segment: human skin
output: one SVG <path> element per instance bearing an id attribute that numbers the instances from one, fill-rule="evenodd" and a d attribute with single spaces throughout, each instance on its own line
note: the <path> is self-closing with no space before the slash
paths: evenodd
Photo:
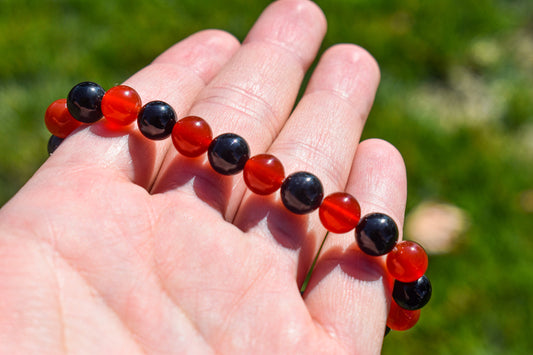
<path id="1" fill-rule="evenodd" d="M 392 282 L 383 269 L 383 259 L 363 255 L 354 243 L 353 232 L 343 235 L 329 235 L 305 294 L 298 292 L 326 232 L 315 212 L 301 217 L 284 209 L 278 194 L 259 197 L 246 189 L 241 174 L 229 177 L 215 174 L 204 157 L 192 159 L 178 155 L 170 140 L 148 141 L 134 125 L 119 130 L 102 121 L 74 132 L 0 211 L 0 353 L 77 354 L 252 354 L 371 354 L 381 352 Z M 282 0 L 271 4 L 262 14 L 242 44 L 226 32 L 206 29 L 177 43 L 124 83 L 137 89 L 144 103 L 161 99 L 174 107 L 178 117 L 198 115 L 210 123 L 215 135 L 231 131 L 247 139 L 252 155 L 268 152 L 282 160 L 286 173 L 310 171 L 321 179 L 326 194 L 344 190 L 357 197 L 363 213 L 386 212 L 402 227 L 406 195 L 405 167 L 400 154 L 390 143 L 376 139 L 358 141 L 372 105 L 380 76 L 377 63 L 364 49 L 347 43 L 330 47 L 321 57 L 301 100 L 292 110 L 305 73 L 316 56 L 327 27 L 324 15 L 312 1 Z"/>

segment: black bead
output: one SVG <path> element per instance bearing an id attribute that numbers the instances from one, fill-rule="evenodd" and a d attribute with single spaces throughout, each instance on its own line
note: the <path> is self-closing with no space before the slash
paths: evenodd
<path id="1" fill-rule="evenodd" d="M 105 93 L 105 90 L 97 84 L 93 82 L 83 82 L 73 87 L 69 93 L 67 99 L 67 106 L 70 113 L 76 120 L 86 123 L 93 123 L 101 119 L 103 116 L 101 109 L 101 101 Z"/>
<path id="2" fill-rule="evenodd" d="M 386 336 L 391 332 L 391 328 L 387 326 L 386 327 L 385 331 L 384 336 Z"/>
<path id="3" fill-rule="evenodd" d="M 137 120 L 140 131 L 146 137 L 153 140 L 161 140 L 169 137 L 176 122 L 176 114 L 173 108 L 168 104 L 162 101 L 152 101 L 144 105 L 140 111 Z"/>
<path id="4" fill-rule="evenodd" d="M 428 278 L 425 275 L 413 282 L 405 283 L 395 280 L 393 291 L 393 298 L 400 307 L 409 310 L 416 310 L 421 308 L 427 304 L 431 298 L 432 290 L 431 284 Z"/>
<path id="5" fill-rule="evenodd" d="M 243 170 L 246 163 L 249 158 L 249 148 L 247 142 L 241 137 L 232 133 L 228 133 L 217 136 L 211 143 L 208 148 L 208 157 L 211 167 L 217 172 L 224 175 L 233 175 L 238 173 Z"/>
<path id="6" fill-rule="evenodd" d="M 320 206 L 324 195 L 322 185 L 319 179 L 313 174 L 306 172 L 297 172 L 288 176 L 283 182 L 280 189 L 282 201 L 286 208 L 290 211 L 297 214 L 304 214 L 309 213 L 316 209 Z"/>
<path id="7" fill-rule="evenodd" d="M 363 217 L 359 222 L 356 229 L 356 238 L 359 248 L 368 255 L 374 256 L 378 256 L 386 254 L 394 248 L 398 239 L 398 229 L 396 224 L 393 219 L 386 215 L 381 213 L 373 213 Z"/>
<path id="8" fill-rule="evenodd" d="M 48 141 L 47 149 L 50 156 L 56 149 L 57 149 L 64 139 L 62 138 L 60 138 L 52 134 Z"/>

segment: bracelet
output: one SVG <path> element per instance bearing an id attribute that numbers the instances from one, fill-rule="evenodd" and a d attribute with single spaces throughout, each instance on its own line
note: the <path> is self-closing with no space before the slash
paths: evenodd
<path id="1" fill-rule="evenodd" d="M 428 263 L 427 254 L 419 244 L 411 241 L 398 241 L 398 228 L 393 218 L 381 213 L 371 213 L 361 218 L 359 204 L 355 197 L 345 192 L 336 192 L 324 197 L 322 184 L 314 174 L 302 171 L 285 176 L 283 165 L 274 155 L 261 154 L 250 157 L 248 143 L 235 133 L 224 133 L 214 138 L 210 126 L 200 117 L 190 116 L 177 120 L 175 111 L 170 105 L 162 101 L 151 101 L 142 106 L 141 98 L 133 88 L 123 85 L 116 86 L 106 91 L 94 82 L 82 82 L 72 88 L 66 99 L 55 100 L 45 111 L 45 124 L 52 135 L 48 143 L 48 151 L 50 156 L 66 137 L 81 125 L 95 123 L 103 117 L 116 125 L 125 126 L 137 121 L 140 132 L 150 140 L 162 140 L 171 136 L 173 144 L 179 153 L 190 158 L 198 157 L 207 152 L 209 163 L 216 172 L 223 175 L 233 175 L 242 171 L 246 186 L 253 192 L 260 195 L 268 195 L 280 189 L 282 204 L 291 212 L 297 214 L 307 214 L 317 209 L 321 223 L 330 233 L 347 233 L 355 228 L 355 239 L 361 251 L 375 257 L 386 255 L 386 268 L 391 277 L 395 279 L 385 335 L 391 330 L 406 330 L 415 325 L 420 316 L 420 309 L 428 303 L 432 292 L 431 283 L 425 275 Z"/>

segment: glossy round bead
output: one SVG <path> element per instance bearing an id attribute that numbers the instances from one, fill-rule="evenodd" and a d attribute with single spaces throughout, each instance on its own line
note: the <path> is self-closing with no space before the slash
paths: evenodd
<path id="1" fill-rule="evenodd" d="M 103 88 L 94 82 L 83 82 L 73 87 L 69 93 L 67 99 L 67 103 L 68 109 L 73 117 L 80 122 L 89 123 L 93 123 L 99 120 L 103 117 L 101 109 L 101 102 L 105 92 Z"/>
<path id="2" fill-rule="evenodd" d="M 64 138 L 60 138 L 54 135 L 52 135 L 49 139 L 47 147 L 47 149 L 50 156 L 59 146 L 62 142 L 63 142 Z"/>
<path id="3" fill-rule="evenodd" d="M 390 329 L 398 331 L 402 331 L 407 330 L 413 327 L 419 320 L 421 311 L 419 310 L 407 310 L 402 308 L 392 300 L 387 320 L 387 325 Z"/>
<path id="4" fill-rule="evenodd" d="M 386 326 L 385 333 L 384 331 L 384 336 L 386 336 L 390 333 L 391 329 L 390 327 Z"/>
<path id="5" fill-rule="evenodd" d="M 208 157 L 211 167 L 217 172 L 224 175 L 233 175 L 238 173 L 243 170 L 245 164 L 249 158 L 249 147 L 245 140 L 241 137 L 232 133 L 228 133 L 217 136 L 211 143 L 208 148 Z"/>
<path id="6" fill-rule="evenodd" d="M 356 238 L 359 248 L 368 255 L 375 256 L 385 255 L 393 249 L 398 239 L 398 229 L 396 223 L 387 215 L 380 213 L 373 213 L 363 217 L 357 226 L 356 231 Z"/>
<path id="7" fill-rule="evenodd" d="M 171 133 L 176 121 L 176 114 L 173 108 L 168 104 L 162 101 L 152 101 L 144 105 L 139 113 L 137 121 L 138 122 L 138 126 L 142 134 L 147 138 L 154 140 L 161 140 L 167 138 Z"/>
<path id="8" fill-rule="evenodd" d="M 193 116 L 189 116 L 179 120 L 174 126 L 171 135 L 173 143 L 178 152 L 187 157 L 197 157 L 206 152 L 213 138 L 212 135 L 212 130 L 206 121 L 199 117 Z"/>
<path id="9" fill-rule="evenodd" d="M 297 214 L 304 214 L 309 213 L 318 208 L 323 198 L 323 188 L 319 179 L 313 174 L 306 172 L 297 172 L 288 176 L 281 185 L 281 195 L 282 201 L 286 208 L 290 211 Z"/>
<path id="10" fill-rule="evenodd" d="M 67 105 L 67 99 L 59 99 L 50 104 L 45 113 L 45 124 L 50 133 L 55 136 L 61 138 L 65 138 L 77 128 L 82 125 L 82 123 L 73 118 L 68 110 Z"/>
<path id="11" fill-rule="evenodd" d="M 356 227 L 360 219 L 360 206 L 357 200 L 350 194 L 343 192 L 336 192 L 325 197 L 319 209 L 319 217 L 324 227 L 328 230 L 334 233 L 345 233 L 350 231 Z"/>
<path id="12" fill-rule="evenodd" d="M 392 293 L 393 298 L 400 307 L 409 310 L 413 310 L 420 309 L 428 303 L 431 297 L 432 289 L 429 279 L 425 275 L 413 282 L 404 283 L 397 280 L 394 282 L 393 295 Z"/>
<path id="13" fill-rule="evenodd" d="M 411 282 L 417 280 L 425 274 L 428 264 L 428 258 L 426 253 L 422 247 L 417 243 L 410 241 L 403 241 L 396 244 L 392 251 L 387 256 L 387 260 L 386 262 L 389 273 L 392 277 L 402 282 Z"/>
<path id="14" fill-rule="evenodd" d="M 280 160 L 274 156 L 269 154 L 260 154 L 249 159 L 245 165 L 243 173 L 243 177 L 246 184 L 251 191 L 257 194 L 264 195 L 270 194 L 278 190 L 283 182 L 285 175 L 284 168 Z"/>
<path id="15" fill-rule="evenodd" d="M 107 120 L 118 125 L 125 126 L 130 124 L 135 121 L 142 106 L 141 98 L 137 92 L 131 87 L 124 85 L 118 85 L 108 90 L 103 96 L 101 104 L 101 109 L 103 114 Z"/>

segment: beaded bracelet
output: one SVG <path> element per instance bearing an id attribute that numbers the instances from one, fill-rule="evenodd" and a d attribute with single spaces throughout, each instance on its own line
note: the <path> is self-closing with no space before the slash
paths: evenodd
<path id="1" fill-rule="evenodd" d="M 386 255 L 386 266 L 390 275 L 395 279 L 385 335 L 391 330 L 406 330 L 415 325 L 420 316 L 420 310 L 430 299 L 432 290 L 431 283 L 425 275 L 428 263 L 428 256 L 420 245 L 411 241 L 398 241 L 398 228 L 393 218 L 381 213 L 372 213 L 360 218 L 360 206 L 354 196 L 344 192 L 337 192 L 324 197 L 322 184 L 316 176 L 308 172 L 298 172 L 285 176 L 283 165 L 274 155 L 262 154 L 250 157 L 248 144 L 243 138 L 233 133 L 225 133 L 214 138 L 210 126 L 201 117 L 189 116 L 177 121 L 175 112 L 170 105 L 162 101 L 152 101 L 142 106 L 141 98 L 133 88 L 123 85 L 115 86 L 106 92 L 97 83 L 83 82 L 72 88 L 66 99 L 57 100 L 48 107 L 45 114 L 45 124 L 52 135 L 48 143 L 48 150 L 50 155 L 68 135 L 83 124 L 92 124 L 104 117 L 115 125 L 126 126 L 136 121 L 141 132 L 147 139 L 160 140 L 170 137 L 179 154 L 192 158 L 198 157 L 207 152 L 210 165 L 218 174 L 233 175 L 242 171 L 246 186 L 255 194 L 268 195 L 280 189 L 282 203 L 291 213 L 306 214 L 318 209 L 320 221 L 330 233 L 347 233 L 355 228 L 355 239 L 361 251 L 375 257 Z"/>

